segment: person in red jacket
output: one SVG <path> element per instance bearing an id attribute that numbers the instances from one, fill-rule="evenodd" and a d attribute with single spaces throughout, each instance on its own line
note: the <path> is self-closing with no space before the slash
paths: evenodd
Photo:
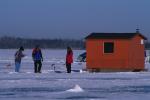
<path id="1" fill-rule="evenodd" d="M 66 62 L 67 73 L 71 73 L 71 63 L 73 63 L 73 52 L 71 48 L 72 47 L 67 47 Z"/>

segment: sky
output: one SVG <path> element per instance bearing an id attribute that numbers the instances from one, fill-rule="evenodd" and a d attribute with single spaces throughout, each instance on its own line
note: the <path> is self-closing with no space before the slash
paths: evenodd
<path id="1" fill-rule="evenodd" d="M 141 33 L 149 38 L 150 38 L 150 28 L 149 30 L 150 24 L 150 0 L 0 0 L 0 36 L 10 36 L 30 38 L 63 38 L 78 39 L 82 39 L 92 32 L 106 32 L 104 33 L 111 32 L 135 32 L 137 27 L 139 27 Z"/>

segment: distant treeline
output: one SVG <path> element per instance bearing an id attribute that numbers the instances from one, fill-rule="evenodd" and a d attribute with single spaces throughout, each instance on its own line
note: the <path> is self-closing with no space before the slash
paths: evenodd
<path id="1" fill-rule="evenodd" d="M 5 37 L 0 37 L 0 49 L 15 49 L 21 47 L 19 46 L 24 46 L 24 48 L 30 48 L 28 49 L 35 47 L 35 45 L 40 45 L 40 47 L 46 49 L 46 48 L 55 49 L 66 49 L 67 46 L 70 46 L 75 49 L 85 49 L 85 44 L 83 40 L 79 40 L 67 39 L 29 39 L 23 38 L 13 37 L 3 36 Z"/>

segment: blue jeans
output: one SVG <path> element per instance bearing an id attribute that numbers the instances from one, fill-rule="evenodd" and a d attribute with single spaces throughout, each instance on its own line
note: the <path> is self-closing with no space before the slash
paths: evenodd
<path id="1" fill-rule="evenodd" d="M 21 64 L 20 62 L 15 62 L 15 72 L 19 72 Z"/>

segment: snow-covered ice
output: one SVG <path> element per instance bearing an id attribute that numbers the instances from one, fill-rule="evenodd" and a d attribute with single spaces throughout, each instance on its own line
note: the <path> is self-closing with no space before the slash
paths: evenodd
<path id="1" fill-rule="evenodd" d="M 84 91 L 77 83 L 73 89 L 66 90 L 69 92 L 83 92 Z"/>
<path id="2" fill-rule="evenodd" d="M 0 100 L 150 100 L 150 72 L 125 72 L 103 73 L 90 73 L 81 70 L 85 68 L 85 63 L 76 62 L 77 56 L 85 50 L 74 50 L 74 62 L 72 66 L 72 70 L 75 70 L 70 74 L 66 73 L 65 65 L 65 58 L 66 50 L 50 50 L 42 50 L 44 58 L 44 60 L 41 74 L 35 74 L 33 70 L 33 63 L 31 55 L 31 50 L 25 50 L 26 57 L 22 60 L 22 64 L 21 68 L 20 73 L 14 73 L 14 54 L 16 50 L 0 50 Z M 146 68 L 149 68 L 150 64 L 146 62 Z"/>

